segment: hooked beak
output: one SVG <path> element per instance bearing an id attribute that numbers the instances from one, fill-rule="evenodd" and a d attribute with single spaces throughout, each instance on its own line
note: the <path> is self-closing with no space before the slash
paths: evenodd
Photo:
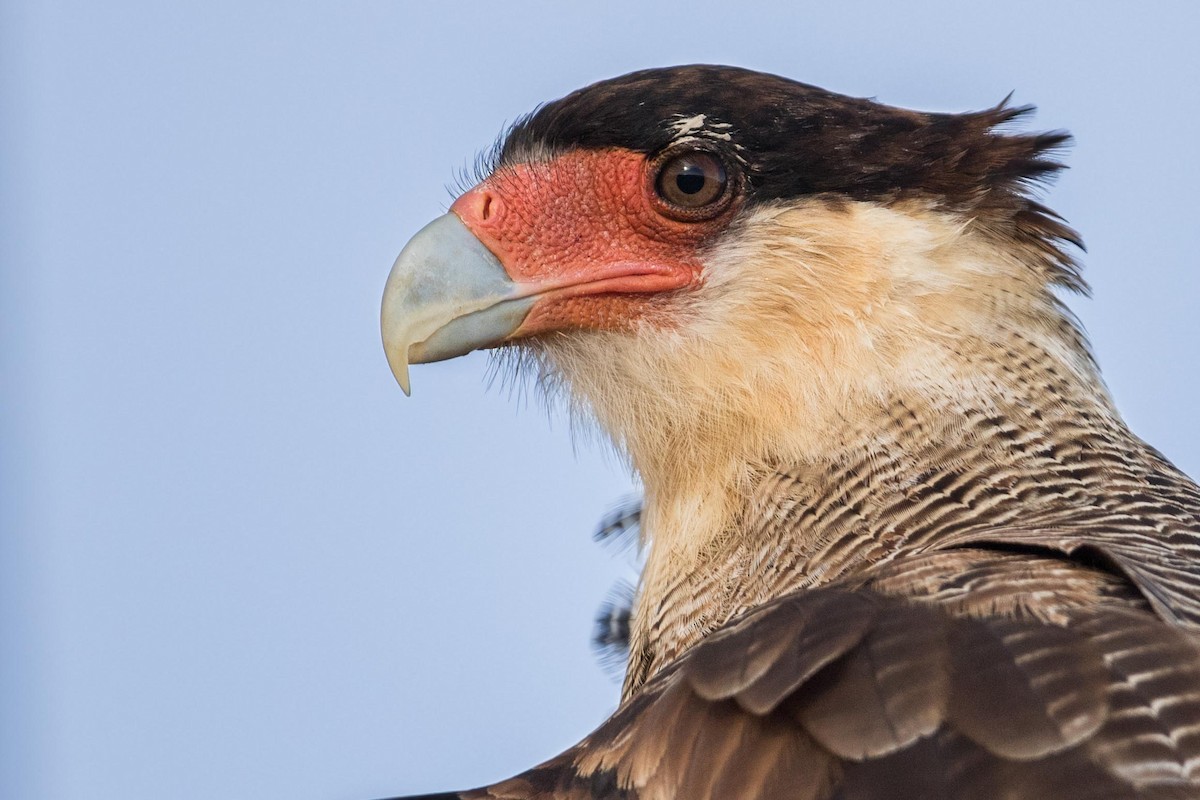
<path id="1" fill-rule="evenodd" d="M 406 396 L 411 392 L 407 365 L 450 359 L 503 341 L 519 328 L 535 302 L 530 286 L 522 286 L 511 280 L 498 258 L 451 211 L 428 224 L 408 242 L 393 265 L 384 290 L 381 314 L 383 346 L 392 371 Z"/>

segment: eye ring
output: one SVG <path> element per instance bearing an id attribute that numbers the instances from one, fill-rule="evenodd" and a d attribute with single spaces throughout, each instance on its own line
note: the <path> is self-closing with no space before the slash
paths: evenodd
<path id="1" fill-rule="evenodd" d="M 691 148 L 683 151 L 675 150 L 664 153 L 651 162 L 650 179 L 652 192 L 660 211 L 670 217 L 683 221 L 707 220 L 718 215 L 727 208 L 734 194 L 735 175 L 720 156 L 707 149 Z"/>

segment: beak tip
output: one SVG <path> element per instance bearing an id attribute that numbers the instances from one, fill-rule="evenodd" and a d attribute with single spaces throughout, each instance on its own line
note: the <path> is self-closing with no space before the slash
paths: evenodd
<path id="1" fill-rule="evenodd" d="M 411 396 L 411 389 L 409 369 L 409 361 L 406 354 L 400 354 L 393 349 L 385 345 L 385 352 L 389 366 L 398 384 L 406 396 Z"/>
<path id="2" fill-rule="evenodd" d="M 385 307 L 385 311 L 381 326 L 384 332 L 383 341 L 383 349 L 389 367 L 395 379 L 406 396 L 411 396 L 411 390 L 409 369 L 410 361 L 409 352 L 410 346 L 399 336 L 400 342 L 390 341 L 388 334 L 391 329 Z"/>

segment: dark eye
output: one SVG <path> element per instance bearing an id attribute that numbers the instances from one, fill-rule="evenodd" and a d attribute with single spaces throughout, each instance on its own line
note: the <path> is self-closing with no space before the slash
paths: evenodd
<path id="1" fill-rule="evenodd" d="M 658 173 L 656 189 L 662 199 L 675 206 L 685 209 L 700 209 L 723 198 L 728 181 L 726 170 L 722 162 L 716 156 L 700 151 L 694 151 L 677 156 L 665 162 Z"/>

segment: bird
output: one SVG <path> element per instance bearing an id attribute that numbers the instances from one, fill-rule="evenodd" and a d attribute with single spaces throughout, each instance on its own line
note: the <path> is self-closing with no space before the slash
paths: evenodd
<path id="1" fill-rule="evenodd" d="M 967 113 L 921 113 L 734 66 L 692 65 L 644 70 L 590 84 L 517 119 L 481 166 L 478 181 L 406 244 L 387 279 L 380 318 L 387 360 L 406 394 L 410 367 L 485 348 L 604 431 L 635 472 L 645 494 L 639 518 L 645 556 L 627 632 L 629 652 L 618 710 L 578 744 L 511 779 L 428 798 L 595 799 L 1200 798 L 1200 488 L 1123 422 L 1063 291 L 1085 292 L 1079 235 L 1042 201 L 1043 186 L 1062 168 L 1068 133 L 1025 131 L 1031 108 L 1003 103 Z"/>

